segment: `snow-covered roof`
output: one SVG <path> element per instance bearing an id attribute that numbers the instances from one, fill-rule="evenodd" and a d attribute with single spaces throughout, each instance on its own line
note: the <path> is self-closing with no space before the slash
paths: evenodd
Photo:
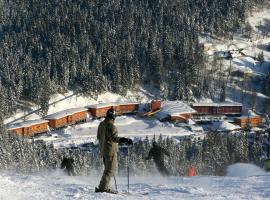
<path id="1" fill-rule="evenodd" d="M 134 104 L 138 105 L 140 103 L 136 102 L 121 102 L 116 104 L 121 105 L 134 105 Z"/>
<path id="2" fill-rule="evenodd" d="M 30 127 L 30 126 L 44 123 L 48 123 L 48 120 L 38 119 L 36 120 L 31 120 L 23 122 L 12 124 L 7 127 L 8 131 L 9 130 L 25 127 Z"/>
<path id="3" fill-rule="evenodd" d="M 102 103 L 90 105 L 86 106 L 86 108 L 100 108 L 111 107 L 123 105 L 140 104 L 137 102 L 116 102 L 112 103 Z"/>
<path id="4" fill-rule="evenodd" d="M 191 125 L 190 127 L 193 133 L 194 132 L 201 132 L 199 131 L 203 132 L 203 128 L 201 126 Z M 199 135 L 201 135 L 200 133 Z"/>
<path id="5" fill-rule="evenodd" d="M 213 126 L 212 128 L 218 131 L 231 131 L 240 129 L 241 127 L 237 125 L 235 125 L 231 123 L 225 121 L 222 121 L 218 122 L 213 122 Z"/>
<path id="6" fill-rule="evenodd" d="M 193 103 L 192 106 L 208 106 L 219 107 L 234 106 L 242 106 L 242 105 L 241 103 L 231 102 L 214 103 L 205 102 L 200 102 L 196 103 Z"/>
<path id="7" fill-rule="evenodd" d="M 164 118 L 164 117 L 169 115 L 172 116 L 178 116 L 182 114 L 191 113 L 196 113 L 196 111 L 186 104 L 180 101 L 166 101 L 162 102 L 162 111 L 157 114 L 158 118 Z"/>
<path id="8" fill-rule="evenodd" d="M 100 103 L 98 104 L 94 104 L 86 106 L 86 108 L 98 108 L 111 107 L 116 106 L 119 104 L 113 103 Z"/>
<path id="9" fill-rule="evenodd" d="M 65 110 L 49 115 L 44 118 L 47 119 L 58 119 L 64 117 L 68 115 L 71 115 L 78 112 L 87 111 L 87 108 L 72 108 Z"/>

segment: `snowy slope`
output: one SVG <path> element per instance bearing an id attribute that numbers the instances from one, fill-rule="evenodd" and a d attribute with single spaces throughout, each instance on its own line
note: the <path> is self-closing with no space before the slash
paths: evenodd
<path id="1" fill-rule="evenodd" d="M 233 166 L 229 171 L 242 171 L 241 176 L 211 177 L 204 176 L 188 177 L 162 177 L 158 176 L 152 177 L 130 177 L 130 189 L 131 195 L 127 195 L 119 194 L 117 195 L 101 193 L 94 193 L 94 188 L 99 184 L 100 176 L 82 177 L 73 177 L 65 176 L 62 172 L 58 171 L 49 173 L 44 173 L 33 175 L 23 175 L 5 172 L 0 173 L 0 200 L 55 200 L 84 199 L 109 200 L 113 199 L 118 200 L 125 199 L 159 199 L 174 200 L 178 199 L 203 200 L 224 199 L 233 200 L 243 200 L 252 199 L 263 200 L 269 199 L 270 195 L 270 174 L 260 171 L 256 173 L 249 173 L 257 167 L 245 164 L 238 166 Z M 127 182 L 126 177 L 117 177 L 118 191 L 127 191 Z M 146 192 L 148 195 L 141 195 Z"/>
<path id="2" fill-rule="evenodd" d="M 270 70 L 270 51 L 266 49 L 270 44 L 270 36 L 269 31 L 264 30 L 269 30 L 270 12 L 269 8 L 252 13 L 246 20 L 246 23 L 249 24 L 252 30 L 250 38 L 245 37 L 245 31 L 239 30 L 238 32 L 234 33 L 231 39 L 220 38 L 218 39 L 214 39 L 210 37 L 204 37 L 200 38 L 202 43 L 211 44 L 210 48 L 205 52 L 209 61 L 209 68 L 213 67 L 211 64 L 214 55 L 217 55 L 218 59 L 223 63 L 222 68 L 224 81 L 227 81 L 227 88 L 226 95 L 227 100 L 231 100 L 242 103 L 247 108 L 255 107 L 256 111 L 260 112 L 264 112 L 264 105 L 267 100 L 269 101 L 269 97 L 262 94 L 263 89 L 262 85 L 265 76 Z M 263 53 L 265 62 L 261 63 L 257 60 L 258 54 Z M 232 53 L 232 59 L 225 58 L 228 52 Z M 246 75 L 241 76 L 233 75 L 233 72 L 238 72 Z M 247 85 L 243 90 L 242 85 Z M 245 84 L 240 83 L 244 79 Z"/>
<path id="3" fill-rule="evenodd" d="M 62 94 L 56 94 L 51 97 L 49 102 L 50 106 L 47 114 L 53 114 L 57 112 L 72 108 L 78 108 L 90 105 L 102 103 L 108 103 L 131 102 L 139 102 L 143 103 L 151 101 L 149 99 L 159 98 L 159 96 L 152 94 L 148 92 L 142 88 L 138 88 L 137 90 L 132 92 L 128 91 L 126 97 L 116 94 L 110 92 L 106 92 L 101 94 L 96 97 L 87 97 L 80 94 L 75 94 L 74 92 L 70 91 L 66 93 Z M 38 109 L 36 105 L 29 104 L 29 102 L 26 102 L 25 110 L 18 109 L 15 115 L 9 118 L 4 120 L 5 125 L 6 124 L 23 116 L 29 113 Z M 20 119 L 18 122 L 25 120 L 32 120 L 42 118 L 38 114 L 34 113 L 24 118 Z"/>

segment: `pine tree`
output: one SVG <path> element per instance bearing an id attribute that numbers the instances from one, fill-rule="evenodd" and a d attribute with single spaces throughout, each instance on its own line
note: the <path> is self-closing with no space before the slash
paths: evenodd
<path id="1" fill-rule="evenodd" d="M 270 96 L 270 73 L 268 73 L 265 78 L 264 89 L 264 93 L 269 96 Z"/>
<path id="2" fill-rule="evenodd" d="M 261 66 L 264 62 L 265 61 L 263 51 L 262 51 L 257 55 L 257 59 L 260 63 Z"/>

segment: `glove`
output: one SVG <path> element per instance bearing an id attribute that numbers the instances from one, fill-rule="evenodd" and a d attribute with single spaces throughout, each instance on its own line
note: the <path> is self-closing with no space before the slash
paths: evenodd
<path id="1" fill-rule="evenodd" d="M 133 145 L 133 141 L 131 139 L 122 137 L 122 138 L 119 139 L 119 143 L 122 144 L 124 143 L 129 145 Z"/>
<path id="2" fill-rule="evenodd" d="M 133 145 L 133 141 L 129 138 L 127 138 L 128 142 L 126 143 L 129 145 Z"/>

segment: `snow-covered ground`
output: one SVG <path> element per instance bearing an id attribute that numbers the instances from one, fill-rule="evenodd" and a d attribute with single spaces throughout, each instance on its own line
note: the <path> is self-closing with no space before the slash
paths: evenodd
<path id="1" fill-rule="evenodd" d="M 99 184 L 100 176 L 92 176 L 86 177 L 78 176 L 72 177 L 64 175 L 61 171 L 50 172 L 31 175 L 24 175 L 8 172 L 0 172 L 0 200 L 60 200 L 81 199 L 106 200 L 113 199 L 118 200 L 135 199 L 153 199 L 151 200 L 159 199 L 174 200 L 178 199 L 203 200 L 221 200 L 225 199 L 230 200 L 265 200 L 270 198 L 270 173 L 266 173 L 252 165 L 244 164 L 238 164 L 228 168 L 228 176 L 221 177 L 209 176 L 181 177 L 162 177 L 158 176 L 138 177 L 130 176 L 130 194 L 118 194 L 94 193 L 94 188 Z M 127 177 L 116 177 L 119 191 L 127 191 Z M 114 184 L 112 179 L 110 187 L 114 188 Z M 237 172 L 241 172 L 238 176 Z"/>
<path id="2" fill-rule="evenodd" d="M 232 66 L 232 70 L 238 69 L 258 76 L 263 75 L 270 70 L 270 53 L 267 49 L 270 43 L 270 34 L 265 34 L 263 30 L 265 29 L 269 29 L 270 25 L 270 10 L 264 10 L 253 14 L 245 20 L 248 25 L 249 23 L 252 30 L 251 34 L 249 38 L 245 37 L 243 32 L 239 32 L 234 34 L 232 39 L 227 39 L 217 40 L 210 38 L 201 38 L 201 41 L 212 44 L 208 51 L 206 52 L 211 58 L 215 53 L 219 57 L 223 56 L 222 52 L 231 51 L 233 57 L 231 61 L 224 59 L 224 63 L 227 68 L 230 64 Z M 255 59 L 261 51 L 263 53 L 265 61 L 263 64 L 260 64 L 258 60 Z"/>
<path id="3" fill-rule="evenodd" d="M 138 117 L 135 115 L 129 115 L 127 116 L 120 116 L 116 118 L 115 124 L 118 130 L 118 135 L 129 137 L 135 140 L 135 141 L 140 138 L 144 138 L 147 136 L 151 139 L 155 134 L 157 138 L 160 135 L 174 137 L 176 138 L 190 135 L 195 133 L 182 127 L 175 127 L 174 124 L 161 122 L 153 117 L 151 118 L 146 118 Z M 50 114 L 72 108 L 81 107 L 98 103 L 127 102 L 133 101 L 142 103 L 152 101 L 148 98 L 154 98 L 151 94 L 141 89 L 138 93 L 133 93 L 129 92 L 128 97 L 124 97 L 119 95 L 110 93 L 108 92 L 100 95 L 95 99 L 88 97 L 77 96 L 70 92 L 66 94 L 59 94 L 52 97 L 50 101 L 51 105 L 48 112 Z M 103 119 L 98 119 L 94 120 L 88 119 L 86 123 L 74 125 L 60 130 L 52 131 L 51 136 L 43 135 L 34 138 L 37 140 L 41 139 L 48 142 L 52 142 L 56 148 L 75 146 L 85 143 L 93 142 L 96 143 L 97 128 L 99 124 Z M 25 112 L 18 111 L 18 113 L 12 118 L 5 120 L 6 123 L 22 116 Z M 26 120 L 41 118 L 36 114 L 32 114 L 27 117 Z M 178 107 L 185 106 L 182 102 Z M 23 120 L 21 118 L 18 122 Z M 184 109 L 183 107 L 178 109 Z"/>
<path id="4" fill-rule="evenodd" d="M 45 200 L 94 199 L 174 199 L 201 199 L 205 200 L 220 199 L 236 200 L 241 199 L 258 199 L 262 200 L 270 198 L 270 173 L 266 173 L 262 170 L 251 165 L 243 164 L 238 164 L 228 168 L 227 176 L 222 177 L 208 176 L 184 177 L 136 176 L 130 176 L 130 187 L 131 195 L 124 195 L 100 194 L 94 193 L 94 189 L 98 184 L 100 177 L 95 175 L 87 177 L 78 176 L 74 177 L 67 176 L 58 170 L 53 172 L 45 172 L 37 174 L 25 175 L 19 174 L 12 172 L 0 172 L 0 200 L 23 200 L 27 199 L 32 200 Z M 254 76 L 260 77 L 269 71 L 270 55 L 266 48 L 270 41 L 269 36 L 260 37 L 260 33 L 270 20 L 269 10 L 254 14 L 247 19 L 254 31 L 254 33 L 251 39 L 244 38 L 239 35 L 235 35 L 233 40 L 223 41 L 206 41 L 214 43 L 212 49 L 208 52 L 210 57 L 214 51 L 225 51 L 243 48 L 243 52 L 246 56 L 236 57 L 231 60 L 224 61 L 227 68 L 231 65 L 233 70 L 237 69 L 248 72 Z M 141 118 L 134 116 L 122 116 L 117 118 L 116 125 L 119 131 L 119 136 L 127 136 L 135 139 L 147 136 L 151 137 L 160 135 L 176 137 L 193 134 L 192 132 L 184 128 L 175 126 L 169 123 L 162 123 L 155 119 Z M 145 102 L 158 97 L 140 88 L 135 92 L 128 92 L 126 97 L 110 93 L 105 93 L 97 97 L 89 98 L 78 95 L 74 95 L 70 92 L 66 94 L 56 95 L 50 101 L 51 105 L 48 114 L 51 114 L 66 109 L 86 106 L 91 104 L 130 101 Z M 96 137 L 97 127 L 102 119 L 92 121 L 57 131 L 53 132 L 51 137 L 42 136 L 38 139 L 43 139 L 49 142 L 53 142 L 56 147 L 71 146 L 89 142 L 96 142 Z M 239 102 L 240 96 L 240 89 L 236 87 L 229 90 L 230 98 Z M 120 192 L 127 190 L 126 181 L 126 177 L 117 177 L 118 188 Z M 28 113 L 24 111 L 19 111 L 13 117 L 5 120 L 5 124 L 21 117 Z M 261 65 L 255 58 L 260 52 L 264 52 L 265 63 Z M 231 127 L 231 124 L 221 123 L 216 123 L 221 129 Z M 25 119 L 37 119 L 41 117 L 36 114 L 32 114 Z M 260 99 L 269 98 L 262 95 L 259 90 L 255 92 Z M 38 108 L 32 105 L 27 107 L 29 111 L 33 111 Z M 26 105 L 23 101 L 22 106 Z"/>
<path id="5" fill-rule="evenodd" d="M 83 107 L 89 105 L 97 104 L 102 103 L 109 103 L 130 102 L 134 102 L 145 103 L 150 101 L 150 99 L 159 98 L 159 96 L 148 92 L 143 88 L 139 87 L 136 91 L 128 91 L 126 97 L 113 93 L 109 92 L 103 93 L 95 97 L 87 97 L 80 94 L 75 94 L 74 92 L 70 91 L 66 93 L 62 94 L 58 94 L 51 96 L 49 103 L 50 105 L 48 112 L 48 114 L 52 114 L 66 109 Z M 23 102 L 20 104 L 26 104 L 20 106 L 25 108 L 25 110 L 18 109 L 14 116 L 4 120 L 4 123 L 7 124 L 15 120 L 21 119 L 15 122 L 19 122 L 25 120 L 32 120 L 42 118 L 38 114 L 34 113 L 24 118 L 23 116 L 38 109 L 36 105 L 29 104 L 29 102 Z"/>
<path id="6" fill-rule="evenodd" d="M 184 128 L 179 127 L 175 127 L 173 124 L 160 122 L 156 119 L 142 118 L 135 116 L 118 116 L 116 120 L 115 124 L 118 130 L 118 135 L 121 136 L 129 137 L 135 140 L 140 138 L 144 138 L 147 136 L 151 139 L 155 134 L 157 138 L 161 134 L 162 136 L 179 137 L 189 135 L 194 133 Z M 82 124 L 80 124 L 60 130 L 52 132 L 52 137 L 44 136 L 36 137 L 36 139 L 42 139 L 49 142 L 53 142 L 56 148 L 61 147 L 73 146 L 77 146 L 84 143 L 92 142 L 96 143 L 97 128 L 99 124 L 103 119 L 97 120 L 99 119 Z"/>
<path id="7" fill-rule="evenodd" d="M 231 39 L 223 39 L 225 38 L 214 39 L 210 37 L 202 37 L 200 41 L 207 44 L 205 45 L 210 45 L 206 53 L 209 59 L 211 69 L 213 66 L 210 62 L 215 54 L 218 58 L 223 64 L 222 70 L 226 73 L 223 78 L 227 81 L 227 100 L 231 100 L 243 103 L 246 108 L 250 108 L 253 107 L 251 101 L 255 102 L 255 109 L 260 112 L 264 112 L 263 108 L 266 101 L 269 97 L 262 94 L 263 89 L 262 85 L 265 76 L 270 70 L 270 53 L 269 49 L 270 41 L 270 36 L 269 32 L 270 26 L 270 9 L 265 9 L 261 11 L 254 12 L 246 19 L 246 23 L 249 24 L 252 30 L 250 36 L 251 37 L 246 37 L 245 31 L 238 30 Z M 227 77 L 229 71 L 231 73 L 236 71 L 246 75 L 238 77 Z M 264 57 L 264 62 L 260 63 L 257 59 L 259 53 L 263 53 Z M 245 83 L 244 99 L 242 96 L 243 89 L 240 88 L 244 78 Z M 228 56 L 228 52 L 232 53 L 232 58 L 230 59 L 224 57 Z"/>

